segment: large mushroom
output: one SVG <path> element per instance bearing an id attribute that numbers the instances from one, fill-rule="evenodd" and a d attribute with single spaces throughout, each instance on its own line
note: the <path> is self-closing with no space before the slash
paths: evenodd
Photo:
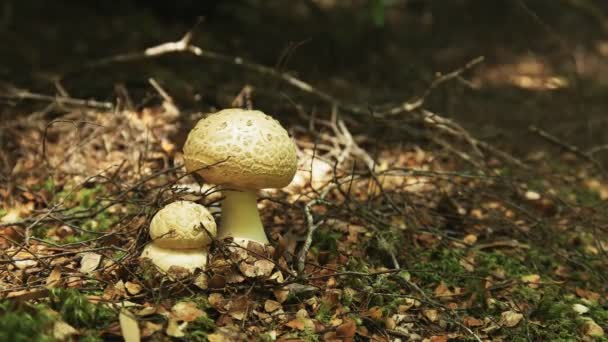
<path id="1" fill-rule="evenodd" d="M 204 269 L 207 262 L 208 247 L 217 232 L 216 224 L 212 216 L 204 206 L 188 201 L 178 201 L 169 204 L 157 212 L 152 219 L 149 232 L 152 242 L 146 246 L 140 257 L 149 258 L 157 267 L 166 272 L 173 266 L 184 268 L 189 272 L 193 272 L 197 268 Z"/>
<path id="2" fill-rule="evenodd" d="M 225 109 L 200 120 L 189 134 L 184 147 L 184 158 L 186 167 L 189 172 L 196 172 L 208 183 L 221 185 L 223 194 L 221 227 L 218 234 L 220 238 L 233 237 L 236 243 L 245 245 L 251 240 L 265 245 L 268 241 L 258 212 L 255 191 L 266 188 L 281 188 L 287 186 L 294 177 L 297 166 L 296 147 L 285 129 L 276 120 L 260 111 L 255 110 Z"/>

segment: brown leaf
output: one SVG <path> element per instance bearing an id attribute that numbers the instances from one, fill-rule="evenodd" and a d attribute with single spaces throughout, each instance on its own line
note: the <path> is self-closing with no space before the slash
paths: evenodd
<path id="1" fill-rule="evenodd" d="M 339 325 L 336 329 L 336 333 L 337 337 L 346 338 L 351 338 L 355 336 L 356 330 L 356 325 L 353 319 L 347 319 L 343 324 Z"/>
<path id="2" fill-rule="evenodd" d="M 191 322 L 197 319 L 202 316 L 206 316 L 205 312 L 201 310 L 197 307 L 196 303 L 192 302 L 179 302 L 173 306 L 171 310 L 173 318 L 179 321 Z"/>
<path id="3" fill-rule="evenodd" d="M 479 327 L 484 325 L 484 322 L 474 317 L 469 316 L 464 318 L 463 323 L 468 327 Z"/>
<path id="4" fill-rule="evenodd" d="M 267 312 L 273 312 L 277 310 L 282 308 L 281 304 L 279 302 L 272 300 L 269 299 L 265 301 L 264 306 L 264 310 Z"/>
<path id="5" fill-rule="evenodd" d="M 600 294 L 589 290 L 587 290 L 580 288 L 576 288 L 575 292 L 579 297 L 583 298 L 596 302 L 600 299 Z"/>
<path id="6" fill-rule="evenodd" d="M 439 335 L 435 336 L 431 336 L 430 341 L 433 342 L 447 342 L 448 340 L 448 336 L 444 335 Z"/>
<path id="7" fill-rule="evenodd" d="M 279 303 L 282 303 L 286 301 L 289 295 L 289 290 L 285 288 L 281 288 L 273 290 L 273 293 L 275 297 Z"/>
<path id="8" fill-rule="evenodd" d="M 377 306 L 370 308 L 367 313 L 367 314 L 371 319 L 376 320 L 381 320 L 383 316 L 383 313 L 381 308 Z"/>
<path id="9" fill-rule="evenodd" d="M 50 274 L 49 275 L 46 280 L 46 285 L 48 288 L 52 288 L 59 287 L 61 283 L 61 272 L 59 267 L 54 267 Z"/>

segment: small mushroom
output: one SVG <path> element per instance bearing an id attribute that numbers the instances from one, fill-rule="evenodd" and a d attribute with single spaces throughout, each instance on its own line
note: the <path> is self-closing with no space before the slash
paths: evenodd
<path id="1" fill-rule="evenodd" d="M 251 240 L 265 245 L 268 241 L 258 212 L 255 191 L 266 188 L 281 188 L 288 185 L 294 177 L 297 166 L 296 147 L 285 129 L 276 120 L 260 111 L 255 110 L 225 109 L 200 120 L 189 134 L 184 147 L 184 161 L 188 171 L 197 173 L 210 183 L 223 186 L 222 219 L 219 238 L 233 237 L 236 243 L 245 245 Z"/>
<path id="2" fill-rule="evenodd" d="M 208 253 L 207 250 L 199 249 L 173 249 L 163 248 L 154 243 L 150 243 L 144 248 L 141 257 L 150 259 L 158 268 L 167 273 L 172 266 L 180 267 L 185 269 L 192 273 L 196 268 L 204 269 L 207 262 Z"/>
<path id="3" fill-rule="evenodd" d="M 207 261 L 208 247 L 217 232 L 216 224 L 212 216 L 204 206 L 188 201 L 178 201 L 167 205 L 156 213 L 150 224 L 150 236 L 152 241 L 143 251 L 141 257 L 148 258 L 163 271 L 167 272 L 172 265 L 184 268 L 191 272 L 198 268 L 204 269 Z"/>

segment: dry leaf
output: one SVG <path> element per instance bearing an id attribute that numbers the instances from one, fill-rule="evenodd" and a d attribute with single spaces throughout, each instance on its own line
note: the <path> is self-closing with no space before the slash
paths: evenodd
<path id="1" fill-rule="evenodd" d="M 272 300 L 269 299 L 265 301 L 264 308 L 265 311 L 270 313 L 282 308 L 281 304 L 279 302 Z"/>
<path id="2" fill-rule="evenodd" d="M 125 288 L 128 294 L 133 295 L 135 295 L 141 292 L 142 288 L 142 286 L 136 283 L 135 283 L 128 281 L 125 284 Z"/>
<path id="3" fill-rule="evenodd" d="M 61 272 L 59 267 L 55 267 L 51 272 L 47 278 L 46 281 L 46 286 L 49 288 L 54 288 L 60 286 Z"/>
<path id="4" fill-rule="evenodd" d="M 367 313 L 367 314 L 371 319 L 376 320 L 381 320 L 383 316 L 383 313 L 381 308 L 377 306 L 370 308 Z"/>
<path id="5" fill-rule="evenodd" d="M 166 330 L 166 334 L 172 337 L 181 338 L 179 337 L 184 337 L 185 335 L 184 331 L 188 324 L 188 322 L 183 322 L 180 324 L 174 319 L 169 319 L 169 321 Z"/>
<path id="6" fill-rule="evenodd" d="M 132 313 L 125 309 L 122 309 L 119 315 L 119 319 L 122 335 L 125 341 L 126 342 L 140 342 L 141 338 L 139 326 L 137 321 Z"/>
<path id="7" fill-rule="evenodd" d="M 73 335 L 79 334 L 77 330 L 67 323 L 61 320 L 59 320 L 54 322 L 53 329 L 53 338 L 59 341 L 63 341 L 70 340 L 70 337 L 75 336 Z"/>
<path id="8" fill-rule="evenodd" d="M 464 318 L 463 323 L 468 327 L 479 327 L 484 325 L 484 322 L 481 320 L 474 317 L 469 316 Z"/>
<path id="9" fill-rule="evenodd" d="M 194 302 L 179 302 L 173 306 L 171 310 L 172 314 L 172 318 L 173 318 L 179 321 L 191 322 L 202 316 L 206 315 L 204 311 L 200 310 Z"/>
<path id="10" fill-rule="evenodd" d="M 506 311 L 501 314 L 501 318 L 499 324 L 502 326 L 507 327 L 509 328 L 514 327 L 519 324 L 519 323 L 523 318 L 523 314 L 514 311 L 508 310 L 510 311 Z"/>
<path id="11" fill-rule="evenodd" d="M 161 331 L 163 327 L 162 324 L 157 324 L 149 321 L 145 321 L 144 324 L 143 328 L 141 333 L 142 337 L 148 337 L 159 331 Z"/>
<path id="12" fill-rule="evenodd" d="M 433 309 L 425 309 L 427 310 L 423 310 L 423 314 L 429 321 L 434 322 L 438 320 L 439 314 L 437 310 Z"/>
<path id="13" fill-rule="evenodd" d="M 597 323 L 590 319 L 588 319 L 583 323 L 581 327 L 581 331 L 584 335 L 592 337 L 600 337 L 604 336 L 604 331 L 602 327 L 597 324 Z"/>
<path id="14" fill-rule="evenodd" d="M 536 274 L 532 274 L 530 275 L 522 276 L 521 278 L 522 282 L 526 283 L 530 288 L 537 288 L 539 287 L 539 283 L 541 278 L 540 275 Z"/>
<path id="15" fill-rule="evenodd" d="M 100 254 L 89 252 L 82 254 L 80 272 L 83 273 L 90 273 L 94 271 L 99 265 L 101 261 L 102 257 Z"/>
<path id="16" fill-rule="evenodd" d="M 340 325 L 336 328 L 336 336 L 342 338 L 351 338 L 355 336 L 356 330 L 356 325 L 353 319 L 347 319 L 346 322 Z"/>
<path id="17" fill-rule="evenodd" d="M 435 336 L 431 336 L 430 341 L 431 342 L 447 342 L 448 340 L 448 336 L 444 335 L 439 335 Z"/>
<path id="18" fill-rule="evenodd" d="M 267 277 L 271 275 L 273 270 L 275 266 L 274 262 L 273 262 L 269 260 L 264 259 L 260 260 L 257 260 L 253 265 L 257 268 L 256 272 L 258 276 Z"/>
<path id="19" fill-rule="evenodd" d="M 289 295 L 289 290 L 285 288 L 281 288 L 273 290 L 273 293 L 275 297 L 279 303 L 282 303 L 286 301 Z"/>

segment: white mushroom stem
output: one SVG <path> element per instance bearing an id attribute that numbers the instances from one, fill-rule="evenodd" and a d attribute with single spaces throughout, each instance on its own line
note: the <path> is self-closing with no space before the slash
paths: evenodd
<path id="1" fill-rule="evenodd" d="M 221 228 L 219 231 L 219 238 L 233 237 L 237 244 L 245 245 L 250 241 L 254 241 L 265 245 L 269 242 L 266 236 L 258 211 L 255 191 L 247 190 L 225 190 L 221 192 L 225 197 L 222 203 L 222 215 Z"/>

